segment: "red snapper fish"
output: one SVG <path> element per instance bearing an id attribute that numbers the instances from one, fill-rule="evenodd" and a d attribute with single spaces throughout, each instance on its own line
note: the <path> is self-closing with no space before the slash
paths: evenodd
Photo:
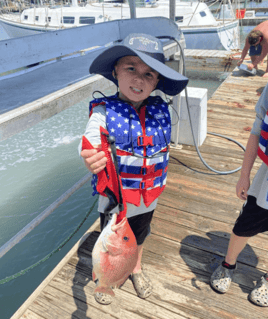
<path id="1" fill-rule="evenodd" d="M 133 271 L 136 265 L 138 258 L 138 249 L 135 236 L 130 226 L 126 217 L 126 204 L 122 194 L 121 183 L 117 165 L 113 163 L 111 155 L 108 150 L 109 144 L 114 157 L 116 160 L 116 150 L 115 141 L 104 128 L 100 127 L 101 141 L 101 145 L 107 159 L 106 168 L 98 173 L 98 179 L 97 190 L 99 194 L 108 197 L 110 204 L 105 210 L 105 217 L 109 216 L 111 210 L 118 205 L 120 214 L 113 214 L 107 225 L 105 226 L 96 242 L 92 252 L 92 257 L 93 269 L 92 276 L 94 281 L 98 280 L 94 293 L 105 293 L 114 296 L 113 288 L 120 287 L 126 280 Z M 94 148 L 84 135 L 82 141 L 82 149 L 92 149 Z"/>
<path id="2" fill-rule="evenodd" d="M 108 223 L 101 233 L 93 248 L 92 257 L 93 269 L 92 276 L 94 281 L 98 279 L 98 281 L 94 293 L 104 293 L 114 296 L 113 288 L 121 287 L 132 272 L 136 265 L 138 257 L 138 250 L 135 236 L 129 225 L 126 216 L 116 225 L 117 214 L 113 214 L 112 218 Z"/>

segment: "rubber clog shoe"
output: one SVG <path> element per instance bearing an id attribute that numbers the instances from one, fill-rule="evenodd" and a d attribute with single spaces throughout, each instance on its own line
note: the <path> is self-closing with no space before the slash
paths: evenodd
<path id="1" fill-rule="evenodd" d="M 210 284 L 212 288 L 216 291 L 220 293 L 225 293 L 229 290 L 232 280 L 234 272 L 237 268 L 237 265 L 235 269 L 228 269 L 224 267 L 221 265 L 220 264 L 216 270 L 215 270 L 211 276 L 210 280 Z"/>

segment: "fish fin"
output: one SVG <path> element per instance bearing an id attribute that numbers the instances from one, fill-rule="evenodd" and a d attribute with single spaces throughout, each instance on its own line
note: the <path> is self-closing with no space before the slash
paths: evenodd
<path id="1" fill-rule="evenodd" d="M 112 288 L 108 287 L 96 287 L 94 291 L 94 293 L 102 293 L 111 295 L 113 298 L 115 295 L 113 291 Z"/>

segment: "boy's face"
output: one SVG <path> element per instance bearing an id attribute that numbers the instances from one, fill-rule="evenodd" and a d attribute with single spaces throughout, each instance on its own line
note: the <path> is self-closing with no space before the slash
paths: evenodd
<path id="1" fill-rule="evenodd" d="M 123 99 L 130 102 L 135 106 L 139 106 L 151 93 L 155 88 L 159 80 L 158 77 L 159 73 L 152 69 L 142 61 L 139 57 L 135 56 L 127 56 L 120 59 L 115 67 L 116 74 L 121 95 Z"/>

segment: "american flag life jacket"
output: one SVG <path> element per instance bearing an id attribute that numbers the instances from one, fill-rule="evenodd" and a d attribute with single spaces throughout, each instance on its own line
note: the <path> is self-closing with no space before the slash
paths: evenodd
<path id="1" fill-rule="evenodd" d="M 126 202 L 140 207 L 140 200 L 142 194 L 144 202 L 147 207 L 163 192 L 166 184 L 168 163 L 169 159 L 169 147 L 171 135 L 171 121 L 168 106 L 160 97 L 149 97 L 146 101 L 146 105 L 142 106 L 139 113 L 129 104 L 119 99 L 117 95 L 96 99 L 90 102 L 90 117 L 94 107 L 100 105 L 105 105 L 106 109 L 106 123 L 109 134 L 115 137 L 115 142 L 117 150 L 117 158 L 122 185 L 123 195 Z M 98 180 L 97 175 L 93 176 L 92 183 L 94 191 L 93 195 L 97 194 L 96 187 Z"/>
<path id="2" fill-rule="evenodd" d="M 267 146 L 268 142 L 268 110 L 263 120 L 261 128 L 261 132 L 259 140 L 258 155 L 265 164 L 268 165 L 268 148 Z"/>

